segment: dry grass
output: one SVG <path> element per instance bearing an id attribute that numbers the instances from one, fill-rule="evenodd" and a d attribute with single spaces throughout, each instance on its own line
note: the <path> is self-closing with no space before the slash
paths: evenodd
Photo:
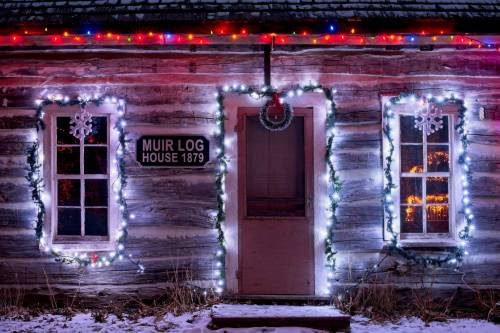
<path id="1" fill-rule="evenodd" d="M 211 306 L 219 301 L 218 296 L 214 293 L 201 288 L 195 285 L 191 269 L 174 269 L 166 278 L 167 286 L 162 295 L 154 299 L 142 299 L 135 297 L 131 297 L 109 300 L 108 304 L 96 303 L 95 299 L 90 305 L 82 296 L 79 285 L 75 292 L 64 294 L 55 291 L 48 276 L 44 269 L 45 295 L 26 295 L 26 291 L 18 282 L 14 288 L 6 289 L 0 289 L 0 315 L 14 317 L 26 320 L 34 316 L 44 313 L 55 313 L 71 317 L 77 312 L 90 312 L 96 322 L 105 322 L 111 313 L 119 319 L 127 317 L 133 320 L 145 316 L 155 316 L 159 319 L 170 312 L 177 316 L 187 312 L 193 312 Z M 108 301 L 104 298 L 96 301 L 98 302 Z M 79 282 L 83 275 L 82 270 Z"/>
<path id="2" fill-rule="evenodd" d="M 441 289 L 434 285 L 437 271 L 427 269 L 413 270 L 410 275 L 406 269 L 402 271 L 401 267 L 392 265 L 381 268 L 382 259 L 372 270 L 362 276 L 347 290 L 339 290 L 338 296 L 333 298 L 333 303 L 340 309 L 351 314 L 362 314 L 377 321 L 392 321 L 405 316 L 416 316 L 426 322 L 433 321 L 444 321 L 450 318 L 468 317 L 485 319 L 491 321 L 500 322 L 500 290 L 479 290 L 467 284 L 463 275 L 462 280 L 467 288 Z M 398 281 L 406 287 L 396 287 L 394 280 L 394 274 L 398 274 Z M 421 281 L 416 284 L 415 279 L 419 279 Z"/>
<path id="3" fill-rule="evenodd" d="M 382 284 L 364 284 L 352 289 L 341 297 L 334 297 L 334 304 L 340 309 L 350 314 L 361 314 L 377 321 L 397 321 L 400 317 L 415 316 L 426 322 L 435 321 L 445 321 L 452 318 L 479 318 L 495 322 L 500 322 L 500 309 L 499 305 L 500 297 L 499 291 L 491 290 L 476 290 L 474 295 L 461 293 L 457 290 L 449 296 L 435 295 L 435 290 L 432 286 L 416 285 L 411 288 L 397 289 L 392 285 Z M 469 298 L 466 300 L 461 298 Z"/>
<path id="4" fill-rule="evenodd" d="M 137 316 L 152 315 L 158 317 L 162 317 L 168 313 L 171 313 L 177 316 L 187 312 L 194 312 L 220 302 L 218 296 L 212 291 L 208 291 L 198 287 L 193 282 L 193 278 L 191 270 L 187 269 L 175 269 L 168 277 L 168 286 L 164 294 L 151 302 L 145 302 L 136 299 L 132 301 L 138 306 L 135 313 Z"/>
<path id="5" fill-rule="evenodd" d="M 334 297 L 334 303 L 339 309 L 351 314 L 362 314 L 376 321 L 393 321 L 405 316 L 416 316 L 425 321 L 444 320 L 455 317 L 467 317 L 482 318 L 493 321 L 500 321 L 500 290 L 479 290 L 471 287 L 444 297 L 437 293 L 431 282 L 415 284 L 410 288 L 397 289 L 391 281 L 391 271 L 367 277 L 355 287 L 341 293 L 342 297 Z M 49 278 L 45 273 L 46 288 L 48 292 L 45 296 L 29 297 L 19 283 L 11 289 L 0 289 L 0 314 L 27 320 L 32 316 L 45 312 L 61 314 L 69 317 L 78 312 L 90 312 L 96 322 L 104 322 L 111 313 L 119 319 L 126 317 L 133 320 L 146 316 L 154 316 L 159 319 L 170 313 L 177 316 L 187 312 L 192 313 L 218 303 L 220 300 L 214 292 L 204 290 L 195 285 L 192 271 L 186 268 L 173 270 L 166 278 L 167 286 L 162 296 L 153 299 L 127 298 L 102 306 L 84 304 L 79 289 L 71 295 L 56 295 Z"/>

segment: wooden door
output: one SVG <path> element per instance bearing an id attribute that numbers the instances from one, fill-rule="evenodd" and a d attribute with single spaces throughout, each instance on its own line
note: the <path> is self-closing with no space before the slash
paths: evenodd
<path id="1" fill-rule="evenodd" d="M 248 295 L 310 295 L 314 294 L 313 203 L 313 124 L 312 109 L 295 109 L 293 122 L 286 130 L 274 132 L 265 129 L 259 122 L 257 109 L 245 108 L 238 111 L 238 160 L 239 174 L 238 178 L 239 198 L 239 265 L 238 276 L 240 293 Z"/>

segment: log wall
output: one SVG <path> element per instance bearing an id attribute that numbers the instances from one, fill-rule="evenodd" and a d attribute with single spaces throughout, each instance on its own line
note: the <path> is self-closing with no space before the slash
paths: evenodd
<path id="1" fill-rule="evenodd" d="M 208 285 L 213 277 L 216 234 L 209 215 L 216 209 L 213 162 L 203 169 L 146 169 L 136 165 L 133 152 L 127 159 L 127 170 L 130 180 L 128 194 L 130 209 L 138 217 L 130 223 L 128 249 L 142 259 L 147 269 L 144 274 L 136 274 L 135 267 L 125 262 L 100 270 L 83 270 L 58 263 L 38 251 L 32 224 L 34 211 L 25 177 L 25 151 L 34 137 L 33 102 L 44 91 L 58 91 L 67 95 L 96 92 L 113 94 L 127 99 L 128 129 L 133 139 L 145 128 L 152 128 L 164 133 L 202 133 L 213 124 L 214 86 L 236 82 L 258 85 L 262 84 L 264 63 L 261 50 L 246 49 L 214 49 L 196 51 L 126 50 L 32 50 L 0 51 L 0 287 L 20 286 L 32 292 L 46 293 L 49 285 L 54 292 L 80 292 L 90 297 L 110 294 L 151 296 L 160 293 L 174 270 L 190 270 L 193 280 Z M 382 163 L 381 94 L 413 91 L 437 93 L 453 91 L 465 96 L 473 113 L 470 154 L 474 173 L 472 192 L 476 227 L 462 274 L 443 268 L 424 271 L 410 268 L 403 277 L 392 273 L 384 282 L 402 284 L 417 283 L 423 280 L 445 287 L 463 286 L 464 282 L 483 287 L 500 288 L 500 122 L 488 119 L 479 121 L 476 110 L 486 108 L 486 116 L 500 111 L 500 64 L 498 53 L 487 50 L 391 51 L 381 50 L 291 49 L 274 52 L 272 56 L 273 85 L 284 86 L 314 79 L 325 85 L 337 88 L 338 123 L 339 135 L 335 140 L 335 162 L 343 183 L 335 240 L 338 262 L 338 285 L 348 284 L 383 257 Z"/>

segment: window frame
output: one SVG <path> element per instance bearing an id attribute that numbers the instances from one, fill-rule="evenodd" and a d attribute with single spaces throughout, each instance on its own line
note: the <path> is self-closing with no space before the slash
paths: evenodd
<path id="1" fill-rule="evenodd" d="M 108 122 L 107 127 L 108 132 L 107 139 L 108 143 L 107 162 L 107 176 L 90 174 L 86 176 L 82 174 L 82 168 L 79 175 L 62 176 L 63 179 L 108 179 L 108 236 L 57 235 L 57 211 L 58 207 L 57 198 L 57 182 L 59 178 L 57 172 L 57 142 L 56 138 L 57 130 L 57 117 L 71 116 L 80 110 L 80 105 L 60 106 L 54 104 L 44 108 L 46 131 L 40 131 L 40 140 L 43 144 L 43 154 L 46 158 L 42 160 L 43 178 L 50 181 L 45 181 L 45 194 L 46 214 L 44 226 L 44 231 L 47 236 L 47 241 L 59 250 L 90 251 L 105 251 L 114 249 L 117 242 L 116 237 L 120 222 L 119 206 L 114 197 L 112 188 L 113 184 L 119 178 L 116 169 L 113 165 L 115 158 L 115 154 L 119 147 L 118 134 L 114 127 L 119 118 L 116 110 L 116 106 L 104 104 L 99 106 L 87 105 L 85 109 L 94 116 L 105 116 Z M 85 160 L 82 158 L 84 143 L 80 141 L 80 169 Z M 80 188 L 80 210 L 84 202 L 83 188 Z M 84 220 L 81 220 L 81 231 L 85 228 Z"/>
<path id="2" fill-rule="evenodd" d="M 391 123 L 394 142 L 394 159 L 391 164 L 393 183 L 397 186 L 392 192 L 392 200 L 395 208 L 393 213 L 397 216 L 393 220 L 393 229 L 398 235 L 398 240 L 404 247 L 448 247 L 457 246 L 459 242 L 457 231 L 457 226 L 460 222 L 459 208 L 461 201 L 459 191 L 462 172 L 457 160 L 458 152 L 456 148 L 460 146 L 459 135 L 456 134 L 455 126 L 458 120 L 458 116 L 456 106 L 449 104 L 444 106 L 442 114 L 449 116 L 448 133 L 449 138 L 448 143 L 431 143 L 430 145 L 443 145 L 447 144 L 449 148 L 449 172 L 439 172 L 431 173 L 425 172 L 414 174 L 413 177 L 424 179 L 434 176 L 438 177 L 443 176 L 448 177 L 448 203 L 449 231 L 446 233 L 401 233 L 401 204 L 400 200 L 401 182 L 401 177 L 412 177 L 410 173 L 401 173 L 401 162 L 400 116 L 404 115 L 409 116 L 414 116 L 414 108 L 410 103 L 392 104 L 390 109 L 395 113 Z M 426 186 L 423 180 L 422 185 L 422 231 L 427 230 L 426 219 L 425 190 Z M 427 166 L 427 147 L 430 146 L 424 138 L 422 142 L 423 152 L 423 166 Z M 389 145 L 387 138 L 383 135 L 383 157 L 385 162 L 388 155 Z M 387 222 L 386 213 L 384 213 L 384 240 L 390 240 L 390 236 L 387 230 Z M 389 101 L 392 96 L 384 96 L 382 99 L 382 105 Z M 382 126 L 384 126 L 385 119 L 382 116 Z"/>

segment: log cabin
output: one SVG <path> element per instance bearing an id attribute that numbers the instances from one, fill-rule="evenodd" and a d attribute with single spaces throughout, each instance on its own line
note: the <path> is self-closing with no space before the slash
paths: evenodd
<path id="1" fill-rule="evenodd" d="M 162 295 L 176 277 L 198 288 L 236 297 L 327 299 L 361 282 L 409 288 L 424 284 L 436 290 L 500 289 L 500 10 L 496 1 L 402 1 L 214 0 L 192 1 L 160 0 L 18 1 L 4 0 L 0 6 L 0 287 L 34 295 L 79 295 L 90 299 L 153 298 Z"/>

